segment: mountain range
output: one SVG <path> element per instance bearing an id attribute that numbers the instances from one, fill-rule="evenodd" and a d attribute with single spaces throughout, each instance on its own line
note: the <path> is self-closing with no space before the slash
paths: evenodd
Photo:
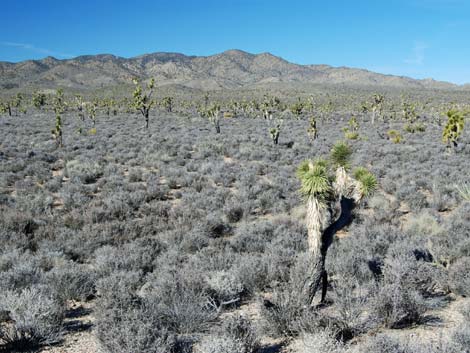
<path id="1" fill-rule="evenodd" d="M 80 56 L 75 58 L 60 60 L 50 57 L 39 60 L 29 60 L 16 63 L 0 62 L 0 88 L 7 90 L 11 89 L 52 88 L 61 87 L 79 90 L 89 90 L 127 84 L 134 78 L 147 79 L 153 76 L 159 86 L 172 85 L 190 89 L 209 90 L 255 88 L 273 84 L 328 84 L 333 85 L 391 87 L 405 89 L 461 89 L 467 87 L 429 79 L 420 80 L 407 77 L 381 74 L 362 69 L 343 67 L 334 67 L 326 65 L 301 65 L 289 62 L 269 53 L 253 54 L 238 50 L 229 50 L 222 53 L 210 56 L 191 56 L 175 53 L 159 53 L 147 54 L 131 58 L 124 58 L 108 54 Z"/>

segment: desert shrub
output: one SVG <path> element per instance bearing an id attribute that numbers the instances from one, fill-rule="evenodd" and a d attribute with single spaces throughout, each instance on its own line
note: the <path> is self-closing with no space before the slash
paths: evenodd
<path id="1" fill-rule="evenodd" d="M 0 293 L 0 312 L 4 313 L 8 319 L 0 323 L 0 343 L 7 347 L 7 350 L 18 350 L 35 347 L 40 345 L 53 343 L 61 340 L 62 330 L 62 324 L 64 316 L 64 307 L 61 302 L 57 298 L 44 288 L 36 286 L 24 289 L 19 292 L 6 290 Z"/>
<path id="2" fill-rule="evenodd" d="M 230 223 L 234 223 L 238 222 L 243 218 L 244 212 L 243 208 L 236 204 L 232 202 L 228 203 L 227 202 L 223 209 L 225 215 L 227 219 Z"/>
<path id="3" fill-rule="evenodd" d="M 264 318 L 269 325 L 267 329 L 270 333 L 276 336 L 293 336 L 297 335 L 301 332 L 315 332 L 321 324 L 321 319 L 317 310 L 309 305 L 309 299 L 305 289 L 305 273 L 309 271 L 308 255 L 302 253 L 298 258 L 290 273 L 289 281 L 281 284 L 274 288 L 270 301 L 265 301 L 262 307 L 262 314 Z"/>
<path id="4" fill-rule="evenodd" d="M 236 228 L 234 236 L 229 240 L 233 250 L 239 252 L 246 252 L 250 253 L 257 252 L 263 252 L 268 242 L 272 239 L 274 230 L 273 225 L 265 221 L 260 221 L 252 223 L 242 223 Z"/>
<path id="5" fill-rule="evenodd" d="M 420 235 L 435 236 L 443 236 L 443 229 L 436 218 L 429 211 L 424 211 L 413 217 L 405 224 L 405 231 L 412 236 Z"/>
<path id="6" fill-rule="evenodd" d="M 55 267 L 50 271 L 46 273 L 45 280 L 48 285 L 58 296 L 64 303 L 67 300 L 78 300 L 83 301 L 93 296 L 95 290 L 96 274 L 84 265 L 79 265 L 72 263 Z"/>
<path id="7" fill-rule="evenodd" d="M 466 256 L 456 260 L 453 264 L 451 264 L 449 271 L 449 280 L 451 289 L 456 293 L 465 296 L 470 296 L 470 256 Z"/>
<path id="8" fill-rule="evenodd" d="M 234 270 L 238 279 L 241 283 L 247 294 L 252 295 L 256 292 L 264 289 L 270 284 L 267 275 L 268 257 L 261 257 L 256 254 L 244 254 L 237 257 L 234 266 Z"/>
<path id="9" fill-rule="evenodd" d="M 101 166 L 97 163 L 90 160 L 72 160 L 66 163 L 66 175 L 73 180 L 75 180 L 85 184 L 93 183 L 103 174 Z"/>
<path id="10" fill-rule="evenodd" d="M 371 301 L 371 305 L 372 319 L 389 328 L 400 328 L 416 324 L 421 322 L 426 309 L 423 299 L 419 293 L 398 283 L 385 283 L 377 289 L 377 293 Z"/>
<path id="11" fill-rule="evenodd" d="M 427 297 L 447 292 L 447 272 L 442 265 L 436 264 L 430 251 L 423 247 L 410 241 L 409 243 L 398 242 L 391 245 L 384 261 L 384 274 L 385 280 L 389 283 L 400 283 L 404 286 L 416 290 L 422 295 Z M 419 242 L 419 238 L 415 235 L 414 241 Z"/>
<path id="12" fill-rule="evenodd" d="M 431 206 L 436 210 L 440 212 L 450 210 L 454 208 L 457 204 L 458 195 L 457 194 L 457 190 L 451 185 L 447 185 L 443 182 L 438 184 L 436 183 L 433 185 L 432 190 L 433 196 L 432 194 Z"/>
<path id="13" fill-rule="evenodd" d="M 84 206 L 88 204 L 92 198 L 91 196 L 91 192 L 84 187 L 84 185 L 73 183 L 67 183 L 61 188 L 60 193 L 64 206 L 65 210 L 71 210 L 75 208 L 79 208 Z"/>
<path id="14" fill-rule="evenodd" d="M 232 337 L 225 335 L 208 335 L 202 340 L 198 346 L 198 350 L 202 353 L 226 353 L 241 352 L 245 352 L 243 345 L 243 343 L 238 341 Z"/>
<path id="15" fill-rule="evenodd" d="M 34 285 L 41 283 L 43 278 L 43 271 L 32 263 L 28 263 L 18 262 L 13 265 L 7 270 L 0 273 L 0 289 L 5 291 L 9 290 L 16 291 L 20 291 Z"/>
<path id="16" fill-rule="evenodd" d="M 371 282 L 367 283 L 360 283 L 354 278 L 346 276 L 340 276 L 334 279 L 333 290 L 331 294 L 334 305 L 334 310 L 328 316 L 330 328 L 334 328 L 335 336 L 343 341 L 347 341 L 371 328 L 372 324 L 368 314 L 368 303 L 371 299 L 375 290 L 375 283 Z"/>
<path id="17" fill-rule="evenodd" d="M 373 212 L 370 217 L 371 217 L 373 221 L 377 224 L 390 223 L 396 223 L 398 219 L 397 211 L 400 205 L 396 202 L 392 202 L 387 199 L 381 195 L 374 195 L 368 202 L 368 206 Z"/>
<path id="18" fill-rule="evenodd" d="M 203 280 L 202 275 L 190 269 L 185 269 L 177 271 L 173 271 L 169 269 L 160 268 L 158 274 L 156 273 L 147 276 L 147 281 L 143 294 L 144 298 L 155 301 L 158 309 L 161 324 L 170 331 L 181 334 L 191 334 L 205 329 L 209 326 L 210 322 L 216 318 L 217 312 L 216 303 L 212 302 L 206 286 Z"/>
<path id="19" fill-rule="evenodd" d="M 266 328 L 273 336 L 295 336 L 304 330 L 309 331 L 314 327 L 313 331 L 317 330 L 318 320 L 316 314 L 308 305 L 308 297 L 304 295 L 295 288 L 288 284 L 286 284 L 274 289 L 271 301 L 263 303 L 262 314 L 268 325 Z"/>
<path id="20" fill-rule="evenodd" d="M 143 173 L 142 169 L 138 168 L 133 168 L 131 169 L 130 169 L 128 177 L 129 182 L 141 182 L 143 179 Z"/>
<path id="21" fill-rule="evenodd" d="M 302 353 L 344 353 L 348 352 L 345 346 L 342 342 L 337 340 L 334 333 L 329 330 L 325 329 L 326 330 L 320 330 L 316 332 L 304 334 L 294 343 L 293 348 L 295 352 Z"/>
<path id="22" fill-rule="evenodd" d="M 166 247 L 159 238 L 148 238 L 140 238 L 125 244 L 119 247 L 114 247 L 106 245 L 96 250 L 95 255 L 95 264 L 97 267 L 97 271 L 101 274 L 108 275 L 116 271 L 142 271 L 144 274 L 152 271 L 154 267 L 154 261 L 165 248 Z"/>
<path id="23" fill-rule="evenodd" d="M 216 238 L 224 236 L 229 234 L 231 230 L 231 226 L 224 222 L 222 214 L 214 212 L 207 215 L 204 221 L 199 226 L 203 234 L 211 238 Z"/>
<path id="24" fill-rule="evenodd" d="M 140 353 L 168 353 L 172 351 L 173 343 L 173 339 L 159 319 L 159 311 L 154 302 L 146 300 L 140 301 L 131 301 L 123 300 L 122 302 L 118 302 L 112 307 L 99 308 L 97 312 L 96 333 L 98 338 L 107 351 L 111 353 L 120 351 Z"/>
<path id="25" fill-rule="evenodd" d="M 17 233 L 21 233 L 27 235 L 32 235 L 39 226 L 38 220 L 34 218 L 30 212 L 21 212 L 17 210 L 9 208 L 0 207 L 0 229 L 11 232 Z"/>
<path id="26" fill-rule="evenodd" d="M 244 290 L 243 284 L 233 271 L 216 271 L 208 273 L 206 280 L 210 289 L 210 296 L 214 299 L 219 303 L 224 302 L 228 302 L 232 300 L 240 299 L 241 295 L 243 294 Z"/>
<path id="27" fill-rule="evenodd" d="M 231 353 L 235 352 L 240 353 L 252 353 L 256 352 L 260 345 L 258 335 L 251 322 L 243 316 L 239 315 L 238 316 L 230 317 L 224 324 L 217 334 L 210 335 L 202 340 L 198 348 L 202 353 Z"/>

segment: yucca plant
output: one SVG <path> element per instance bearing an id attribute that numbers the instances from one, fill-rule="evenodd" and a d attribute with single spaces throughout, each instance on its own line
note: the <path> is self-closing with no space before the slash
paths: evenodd
<path id="1" fill-rule="evenodd" d="M 88 118 L 92 121 L 93 127 L 96 125 L 96 113 L 97 103 L 98 102 L 94 101 L 86 104 L 86 112 L 88 116 Z"/>
<path id="2" fill-rule="evenodd" d="M 55 96 L 53 100 L 53 109 L 56 117 L 55 122 L 55 127 L 52 131 L 53 136 L 54 136 L 57 147 L 63 147 L 63 126 L 62 115 L 65 111 L 66 107 L 66 103 L 62 89 L 58 89 Z"/>
<path id="3" fill-rule="evenodd" d="M 458 144 L 458 141 L 463 131 L 465 122 L 464 115 L 462 112 L 455 110 L 449 110 L 446 114 L 448 119 L 447 123 L 444 129 L 442 136 L 443 142 L 447 144 L 449 148 L 450 147 L 456 148 Z"/>
<path id="4" fill-rule="evenodd" d="M 46 103 L 46 94 L 43 93 L 38 91 L 34 91 L 32 95 L 32 102 L 33 106 L 37 109 L 41 109 Z"/>
<path id="5" fill-rule="evenodd" d="M 366 169 L 361 167 L 354 170 L 352 174 L 348 173 L 352 151 L 350 147 L 345 142 L 339 142 L 333 146 L 329 160 L 303 161 L 297 169 L 297 175 L 301 183 L 300 191 L 306 202 L 306 222 L 308 233 L 308 250 L 311 257 L 309 278 L 306 282 L 305 290 L 309 300 L 309 304 L 313 306 L 314 298 L 321 287 L 321 303 L 325 300 L 328 283 L 327 273 L 325 267 L 325 262 L 328 249 L 336 232 L 348 225 L 352 220 L 352 212 L 362 199 L 371 195 L 377 187 L 377 181 L 374 175 Z"/>
<path id="6" fill-rule="evenodd" d="M 464 201 L 470 201 L 470 183 L 464 183 L 460 185 L 455 185 L 455 187 L 461 197 Z"/>
<path id="7" fill-rule="evenodd" d="M 162 103 L 163 106 L 168 113 L 171 113 L 173 109 L 173 98 L 168 96 L 163 98 Z"/>
<path id="8" fill-rule="evenodd" d="M 216 131 L 216 133 L 220 133 L 220 114 L 221 108 L 219 104 L 213 103 L 206 113 L 205 113 L 209 120 L 214 126 Z"/>
<path id="9" fill-rule="evenodd" d="M 372 97 L 371 109 L 372 111 L 372 123 L 375 123 L 375 119 L 377 115 L 377 113 L 380 117 L 382 115 L 385 96 L 381 94 L 374 94 Z"/>
<path id="10" fill-rule="evenodd" d="M 145 93 L 143 87 L 139 83 L 137 79 L 134 79 L 133 81 L 135 85 L 135 89 L 133 93 L 133 98 L 132 107 L 141 113 L 145 120 L 145 128 L 148 129 L 149 125 L 149 114 L 150 110 L 155 103 L 151 98 L 154 91 L 155 81 L 153 77 L 147 85 Z"/>
<path id="11" fill-rule="evenodd" d="M 311 142 L 313 142 L 318 137 L 318 133 L 316 119 L 313 115 L 309 120 L 309 126 L 307 130 L 307 133 L 309 137 Z"/>
<path id="12" fill-rule="evenodd" d="M 0 102 L 0 114 L 3 114 L 8 113 L 8 114 L 11 118 L 12 113 L 11 112 L 11 106 L 9 102 L 8 101 L 6 102 Z"/>
<path id="13" fill-rule="evenodd" d="M 301 115 L 304 108 L 304 106 L 300 99 L 300 97 L 297 102 L 293 104 L 290 108 L 291 113 L 298 119 L 299 119 Z"/>
<path id="14" fill-rule="evenodd" d="M 283 120 L 277 120 L 279 121 L 275 122 L 274 126 L 273 126 L 269 128 L 269 133 L 274 144 L 277 145 L 279 141 L 279 137 L 280 135 L 281 129 L 283 122 Z"/>
<path id="15" fill-rule="evenodd" d="M 389 130 L 387 133 L 387 134 L 389 138 L 393 143 L 397 144 L 401 142 L 402 142 L 403 138 L 400 132 L 396 130 Z"/>
<path id="16" fill-rule="evenodd" d="M 359 135 L 357 131 L 358 131 L 359 125 L 355 116 L 352 116 L 349 121 L 348 123 L 348 127 L 343 128 L 343 132 L 344 132 L 346 138 L 351 140 L 355 140 L 359 138 Z"/>

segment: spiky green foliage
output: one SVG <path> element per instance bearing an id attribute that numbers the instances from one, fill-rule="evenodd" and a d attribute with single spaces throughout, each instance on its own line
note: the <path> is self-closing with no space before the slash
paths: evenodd
<path id="1" fill-rule="evenodd" d="M 463 131 L 464 127 L 464 113 L 456 110 L 450 110 L 446 113 L 448 120 L 443 132 L 442 137 L 443 142 L 449 145 L 451 144 L 455 147 L 457 146 L 457 142 Z"/>
<path id="2" fill-rule="evenodd" d="M 274 125 L 269 130 L 270 135 L 272 140 L 275 145 L 279 144 L 278 143 L 279 138 L 283 121 L 282 119 L 278 119 Z"/>
<path id="3" fill-rule="evenodd" d="M 322 200 L 326 199 L 332 191 L 332 179 L 329 173 L 326 161 L 320 160 L 314 162 L 307 160 L 300 164 L 297 170 L 297 175 L 301 182 L 300 193 L 305 197 L 315 197 Z"/>
<path id="4" fill-rule="evenodd" d="M 411 103 L 404 101 L 402 103 L 402 112 L 404 120 L 408 122 L 409 124 L 413 124 L 417 118 L 416 107 L 415 103 Z"/>
<path id="5" fill-rule="evenodd" d="M 366 168 L 360 167 L 354 171 L 354 177 L 360 184 L 361 188 L 361 192 L 364 197 L 366 197 L 370 195 L 376 190 L 377 186 L 377 180 L 375 176 L 369 171 Z"/>
<path id="6" fill-rule="evenodd" d="M 341 142 L 336 143 L 333 147 L 331 151 L 330 157 L 332 161 L 335 165 L 347 168 L 349 164 L 351 155 L 352 155 L 352 151 L 349 145 L 345 142 L 341 141 Z"/>
<path id="7" fill-rule="evenodd" d="M 343 128 L 344 133 L 346 138 L 351 140 L 355 140 L 359 138 L 359 135 L 357 131 L 359 127 L 359 125 L 355 116 L 352 116 L 349 121 L 348 123 L 348 127 Z"/>
<path id="8" fill-rule="evenodd" d="M 32 97 L 32 103 L 35 108 L 40 109 L 46 104 L 46 94 L 43 93 L 38 91 L 34 91 Z"/>
<path id="9" fill-rule="evenodd" d="M 210 122 L 214 125 L 216 132 L 216 133 L 220 133 L 220 112 L 221 108 L 219 104 L 215 103 L 213 103 L 210 107 L 205 113 L 205 117 L 206 115 L 208 117 Z"/>
<path id="10" fill-rule="evenodd" d="M 171 113 L 173 109 L 173 98 L 168 96 L 163 98 L 162 103 L 163 106 L 167 112 Z"/>
<path id="11" fill-rule="evenodd" d="M 318 134 L 316 119 L 314 116 L 312 116 L 309 121 L 309 126 L 307 130 L 307 133 L 309 137 L 312 142 L 317 138 Z"/>
<path id="12" fill-rule="evenodd" d="M 56 117 L 55 124 L 55 128 L 51 131 L 55 139 L 57 147 L 63 147 L 63 134 L 62 130 L 63 128 L 62 115 L 65 111 L 66 107 L 66 103 L 62 89 L 58 89 L 55 96 L 53 100 L 53 107 Z"/>
<path id="13" fill-rule="evenodd" d="M 371 109 L 373 114 L 372 117 L 372 122 L 373 124 L 375 122 L 375 118 L 377 114 L 381 115 L 383 111 L 383 107 L 385 99 L 385 96 L 382 94 L 377 94 L 377 93 L 372 96 Z"/>
<path id="14" fill-rule="evenodd" d="M 145 126 L 147 129 L 149 126 L 149 113 L 151 108 L 155 103 L 151 98 L 154 91 L 155 83 L 155 79 L 154 81 L 153 77 L 147 85 L 145 93 L 143 88 L 140 84 L 136 78 L 133 81 L 135 85 L 135 89 L 133 93 L 133 98 L 132 107 L 138 111 L 144 116 L 146 125 Z"/>
<path id="15" fill-rule="evenodd" d="M 9 107 L 9 103 L 7 102 L 0 102 L 0 114 L 4 114 L 11 111 Z M 9 115 L 11 116 L 11 112 Z"/>
<path id="16" fill-rule="evenodd" d="M 389 138 L 393 143 L 397 144 L 401 142 L 402 142 L 403 138 L 400 132 L 396 130 L 389 130 L 387 133 L 387 134 Z"/>
<path id="17" fill-rule="evenodd" d="M 460 195 L 462 199 L 466 201 L 470 201 L 470 183 L 465 183 L 463 184 L 454 186 Z"/>
<path id="18" fill-rule="evenodd" d="M 96 114 L 97 102 L 95 101 L 92 102 L 86 104 L 86 111 L 89 118 L 92 122 L 94 127 L 96 123 Z"/>
<path id="19" fill-rule="evenodd" d="M 298 102 L 294 103 L 290 108 L 290 110 L 294 116 L 298 119 L 302 113 L 303 109 L 304 109 L 304 105 L 303 104 L 300 100 L 300 98 L 299 97 Z"/>

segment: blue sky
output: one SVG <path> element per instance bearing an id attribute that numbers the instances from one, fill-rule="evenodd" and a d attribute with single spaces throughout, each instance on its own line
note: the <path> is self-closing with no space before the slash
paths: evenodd
<path id="1" fill-rule="evenodd" d="M 41 58 L 51 55 L 61 59 L 87 54 L 109 53 L 126 57 L 157 51 L 178 52 L 193 55 L 209 55 L 235 48 L 255 53 L 270 52 L 293 62 L 303 64 L 324 64 L 365 68 L 377 72 L 423 78 L 429 77 L 459 83 L 470 82 L 470 1 L 460 0 L 317 1 L 313 0 L 193 0 L 118 1 L 101 0 L 1 0 L 2 16 L 0 23 L 0 61 L 18 61 Z"/>

